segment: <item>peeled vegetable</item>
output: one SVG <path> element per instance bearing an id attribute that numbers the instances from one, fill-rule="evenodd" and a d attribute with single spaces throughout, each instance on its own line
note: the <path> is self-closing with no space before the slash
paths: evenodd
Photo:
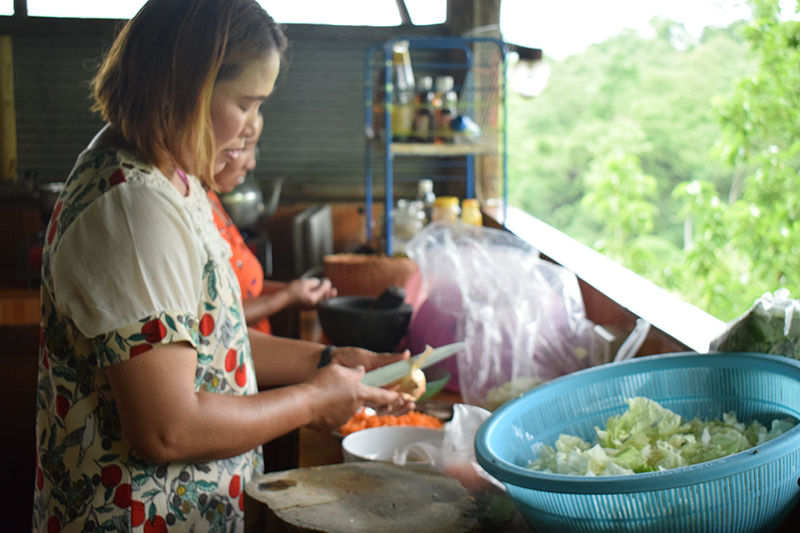
<path id="1" fill-rule="evenodd" d="M 407 401 L 415 401 L 425 393 L 426 389 L 426 378 L 424 373 L 420 367 L 433 351 L 432 346 L 426 346 L 425 350 L 412 364 L 409 374 L 388 386 L 387 389 L 400 392 Z"/>
<path id="2" fill-rule="evenodd" d="M 606 429 L 595 428 L 598 438 L 595 444 L 587 443 L 577 436 L 561 435 L 556 442 L 555 449 L 542 443 L 535 444 L 538 458 L 528 466 L 534 470 L 552 473 L 592 476 L 597 475 L 621 475 L 665 470 L 705 462 L 745 450 L 775 438 L 795 426 L 795 421 L 788 419 L 774 419 L 769 429 L 756 420 L 748 425 L 738 421 L 734 412 L 725 413 L 721 420 L 703 421 L 696 419 L 685 423 L 680 416 L 648 398 L 637 397 L 627 400 L 629 411 L 608 419 Z"/>

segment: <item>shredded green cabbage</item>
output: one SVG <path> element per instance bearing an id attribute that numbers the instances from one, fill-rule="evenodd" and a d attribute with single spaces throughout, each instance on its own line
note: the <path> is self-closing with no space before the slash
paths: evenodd
<path id="1" fill-rule="evenodd" d="M 553 447 L 540 443 L 533 445 L 538 458 L 527 466 L 541 472 L 590 476 L 601 475 L 621 475 L 665 470 L 713 460 L 754 447 L 775 438 L 795 426 L 796 422 L 790 419 L 774 419 L 769 430 L 757 420 L 747 425 L 738 421 L 734 411 L 723 414 L 722 420 L 703 421 L 696 419 L 685 423 L 680 416 L 652 400 L 642 397 L 627 399 L 628 409 L 624 414 L 609 417 L 605 430 L 596 427 L 597 441 L 592 445 L 578 437 L 562 434 Z"/>

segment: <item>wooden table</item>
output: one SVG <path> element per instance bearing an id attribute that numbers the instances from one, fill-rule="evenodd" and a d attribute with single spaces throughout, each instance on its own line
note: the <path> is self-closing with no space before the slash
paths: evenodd
<path id="1" fill-rule="evenodd" d="M 299 468 L 336 464 L 343 461 L 341 446 L 341 439 L 329 432 L 322 432 L 307 428 L 300 428 L 299 433 Z M 301 317 L 302 331 L 304 331 L 307 339 L 321 342 L 322 333 L 315 312 L 305 312 Z M 800 528 L 800 505 L 799 503 L 784 522 L 773 533 L 796 533 Z M 448 391 L 443 391 L 436 395 L 435 400 L 459 404 L 462 400 L 460 394 Z M 514 530 L 518 533 L 529 531 L 523 524 L 516 524 Z"/>

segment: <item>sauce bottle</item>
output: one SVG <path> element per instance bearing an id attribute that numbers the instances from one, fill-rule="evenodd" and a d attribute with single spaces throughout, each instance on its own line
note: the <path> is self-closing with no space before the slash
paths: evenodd
<path id="1" fill-rule="evenodd" d="M 452 76 L 438 76 L 435 82 L 434 119 L 434 143 L 449 143 L 453 141 L 453 133 L 450 127 L 450 122 L 457 114 L 457 104 L 458 98 L 454 88 L 454 80 Z"/>
<path id="2" fill-rule="evenodd" d="M 430 76 L 422 76 L 417 81 L 415 104 L 414 131 L 412 139 L 417 142 L 433 142 L 434 114 L 434 106 L 435 94 L 433 91 L 433 78 Z"/>
<path id="3" fill-rule="evenodd" d="M 413 132 L 415 95 L 414 94 L 415 85 L 413 71 L 411 65 L 408 41 L 399 41 L 393 44 L 393 89 L 392 130 L 393 140 L 399 142 L 405 142 L 409 140 Z"/>
<path id="4" fill-rule="evenodd" d="M 481 226 L 483 225 L 482 214 L 480 209 L 478 200 L 473 198 L 471 199 L 463 199 L 461 206 L 461 222 L 468 225 Z"/>

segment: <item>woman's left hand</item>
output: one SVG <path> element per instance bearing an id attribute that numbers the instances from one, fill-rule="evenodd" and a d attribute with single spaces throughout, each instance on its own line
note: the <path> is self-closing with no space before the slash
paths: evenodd
<path id="1" fill-rule="evenodd" d="M 321 300 L 331 298 L 337 296 L 337 291 L 332 286 L 330 280 L 322 278 L 300 278 L 292 281 L 286 286 L 290 299 L 294 305 L 303 309 L 313 309 Z"/>
<path id="2" fill-rule="evenodd" d="M 331 363 L 335 363 L 347 367 L 354 368 L 360 365 L 364 367 L 366 371 L 372 370 L 400 360 L 408 359 L 411 353 L 407 350 L 399 353 L 377 352 L 373 352 L 362 348 L 352 347 L 335 347 L 332 352 Z"/>

